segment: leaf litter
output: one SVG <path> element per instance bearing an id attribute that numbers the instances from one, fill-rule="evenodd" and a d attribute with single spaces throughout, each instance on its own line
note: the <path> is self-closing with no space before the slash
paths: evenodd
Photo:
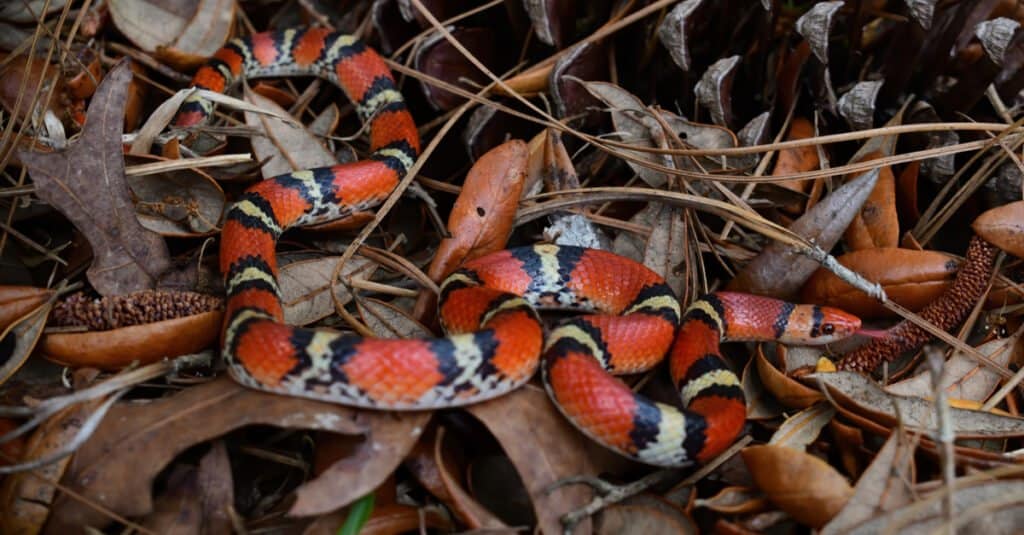
<path id="1" fill-rule="evenodd" d="M 83 525 L 143 532 L 287 529 L 333 532 L 345 522 L 350 505 L 374 497 L 366 532 L 533 528 L 543 533 L 814 529 L 832 533 L 952 529 L 1009 532 L 1020 523 L 1020 329 L 1020 173 L 1021 9 L 1013 3 L 873 2 L 866 10 L 835 1 L 791 6 L 659 0 L 647 3 L 487 3 L 351 2 L 350 10 L 270 1 L 265 17 L 232 2 L 120 0 L 113 2 L 36 2 L 0 9 L 0 22 L 22 41 L 4 49 L 5 81 L 0 154 L 6 181 L 0 188 L 0 255 L 13 269 L 0 284 L 33 280 L 33 293 L 0 285 L 3 357 L 0 422 L 15 455 L 0 458 L 5 530 L 56 532 Z M 161 105 L 199 63 L 235 33 L 311 22 L 358 32 L 389 55 L 428 146 L 413 179 L 419 196 L 392 200 L 370 218 L 372 231 L 295 231 L 284 236 L 280 279 L 288 323 L 403 337 L 434 330 L 437 283 L 469 257 L 544 239 L 598 245 L 631 256 L 663 275 L 685 304 L 704 291 L 727 288 L 857 307 L 868 321 L 867 336 L 820 350 L 766 345 L 728 350 L 751 402 L 748 436 L 722 458 L 689 471 L 660 473 L 616 458 L 574 430 L 536 385 L 467 409 L 401 414 L 360 410 L 247 390 L 228 380 L 214 358 L 219 315 L 205 318 L 208 339 L 197 336 L 195 321 L 161 320 L 107 330 L 56 325 L 49 307 L 72 287 L 143 306 L 133 292 L 163 287 L 216 294 L 216 240 L 225 204 L 254 179 L 336 161 L 335 140 L 360 158 L 367 140 L 340 91 L 325 83 L 291 79 L 254 85 L 250 104 L 222 95 L 214 124 L 163 135 L 183 93 Z M 947 353 L 940 379 L 922 360 L 918 343 L 859 372 L 830 373 L 836 360 L 862 342 L 903 328 Z M 972 232 L 1011 255 L 973 274 L 971 299 L 959 299 L 953 272 L 976 267 L 963 258 Z M 133 154 L 171 157 L 162 170 L 125 170 L 125 143 Z M 671 403 L 677 396 L 657 371 L 630 383 Z M 75 385 L 64 384 L 45 357 L 78 367 Z M 171 355 L 156 333 L 199 344 Z M 945 322 L 927 307 L 936 303 L 966 322 Z M 74 74 L 95 77 L 91 96 Z M 52 346 L 62 338 L 68 356 L 54 357 Z M 597 476 L 590 486 L 557 484 Z M 145 353 L 168 359 L 139 365 Z"/>

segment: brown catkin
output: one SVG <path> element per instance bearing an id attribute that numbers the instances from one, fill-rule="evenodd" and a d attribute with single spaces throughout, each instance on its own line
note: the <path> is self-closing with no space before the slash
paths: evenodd
<path id="1" fill-rule="evenodd" d="M 193 292 L 146 290 L 121 296 L 94 298 L 80 292 L 71 295 L 54 306 L 49 323 L 54 326 L 70 326 L 85 327 L 94 332 L 150 323 L 189 316 L 223 307 L 223 299 L 217 296 Z"/>
<path id="2" fill-rule="evenodd" d="M 918 316 L 948 332 L 960 325 L 985 291 L 991 274 L 998 249 L 976 235 L 970 243 L 962 265 L 949 289 L 922 310 Z M 931 334 L 909 320 L 904 320 L 888 332 L 887 336 L 876 339 L 846 355 L 837 365 L 839 370 L 871 371 L 884 361 L 889 363 L 902 353 L 918 349 L 931 339 Z"/>

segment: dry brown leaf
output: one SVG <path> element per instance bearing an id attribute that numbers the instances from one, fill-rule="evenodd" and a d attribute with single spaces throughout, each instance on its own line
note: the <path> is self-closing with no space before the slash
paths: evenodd
<path id="1" fill-rule="evenodd" d="M 65 82 L 58 69 L 41 58 L 30 58 L 26 66 L 26 57 L 11 56 L 0 51 L 0 104 L 7 113 L 24 120 L 35 115 L 35 120 L 41 119 L 43 111 L 51 111 L 61 120 L 66 119 L 67 106 L 59 97 L 64 93 Z M 53 84 L 58 84 L 47 106 L 40 98 L 35 104 L 36 108 L 30 109 L 33 104 L 36 87 L 42 87 L 40 97 L 48 95 Z M 19 95 L 23 86 L 27 88 L 18 105 Z M 42 86 L 40 86 L 41 77 L 45 79 Z M 16 113 L 14 108 L 18 106 Z"/>
<path id="2" fill-rule="evenodd" d="M 990 243 L 1019 258 L 1024 258 L 1024 201 L 1018 201 L 988 210 L 977 217 L 971 226 L 976 233 Z"/>
<path id="3" fill-rule="evenodd" d="M 819 402 L 787 418 L 774 433 L 768 444 L 802 450 L 817 440 L 823 428 L 831 421 L 835 414 L 835 409 L 827 403 Z"/>
<path id="4" fill-rule="evenodd" d="M 816 261 L 807 257 L 790 247 L 773 241 L 753 260 L 744 267 L 728 285 L 729 290 L 742 291 L 784 299 L 793 299 L 804 283 L 819 266 Z M 814 206 L 790 226 L 790 230 L 810 240 L 823 249 L 829 250 L 836 244 L 875 186 L 878 176 L 877 170 L 873 170 L 840 187 Z"/>
<path id="5" fill-rule="evenodd" d="M 436 433 L 424 436 L 408 456 L 404 464 L 413 474 L 416 479 L 436 498 L 446 505 L 459 520 L 470 529 L 509 529 L 504 523 L 473 498 L 461 485 L 461 479 L 451 472 L 464 473 L 462 466 L 456 466 L 455 454 L 457 449 L 445 442 L 445 428 L 438 425 Z"/>
<path id="6" fill-rule="evenodd" d="M 915 397 L 898 396 L 887 392 L 869 378 L 859 373 L 841 371 L 832 373 L 817 373 L 806 376 L 810 385 L 820 381 L 829 389 L 830 396 L 842 407 L 889 428 L 895 427 L 898 422 L 911 429 L 934 433 L 936 413 L 934 405 L 931 401 Z M 991 438 L 1024 436 L 1024 419 L 979 411 L 950 407 L 949 411 L 951 428 L 958 438 Z"/>
<path id="7" fill-rule="evenodd" d="M 96 331 L 47 334 L 42 340 L 40 351 L 47 358 L 64 365 L 75 367 L 87 366 L 105 370 L 117 370 L 135 363 L 146 364 L 160 360 L 198 352 L 213 346 L 222 330 L 223 311 L 216 310 L 179 318 L 103 331 Z"/>
<path id="8" fill-rule="evenodd" d="M 58 296 L 52 292 L 45 301 L 12 321 L 0 331 L 0 385 L 5 382 L 18 371 L 32 353 L 46 325 L 47 318 Z M 21 308 L 24 302 L 16 303 L 12 308 Z"/>
<path id="9" fill-rule="evenodd" d="M 597 474 L 586 453 L 585 438 L 568 423 L 542 390 L 528 385 L 505 396 L 465 408 L 470 413 L 483 422 L 499 442 L 514 465 L 532 500 L 540 532 L 551 535 L 562 533 L 561 516 L 586 504 L 592 494 L 588 488 L 579 486 L 562 487 L 549 493 L 547 489 L 551 484 L 571 476 Z M 577 533 L 589 533 L 589 519 L 577 525 Z"/>
<path id="10" fill-rule="evenodd" d="M 170 265 L 169 250 L 160 236 L 144 228 L 136 217 L 125 175 L 121 139 L 126 93 L 132 76 L 129 61 L 123 60 L 109 72 L 100 85 L 88 108 L 87 121 L 78 140 L 70 143 L 68 149 L 52 153 L 20 152 L 19 156 L 28 169 L 34 181 L 36 195 L 62 212 L 89 240 L 95 258 L 87 273 L 90 284 L 103 296 L 113 296 L 153 288 L 158 278 Z"/>
<path id="11" fill-rule="evenodd" d="M 53 483 L 60 481 L 72 457 L 68 456 L 51 463 L 46 464 L 30 472 L 21 472 L 5 476 L 0 487 L 0 512 L 0 532 L 15 534 L 39 533 L 50 514 L 50 506 L 54 501 L 58 491 Z M 105 400 L 101 398 L 69 406 L 61 410 L 46 420 L 32 434 L 26 445 L 22 461 L 41 459 L 63 450 L 82 427 L 88 418 Z"/>
<path id="12" fill-rule="evenodd" d="M 813 145 L 779 150 L 772 173 L 773 176 L 813 171 L 820 169 L 821 164 L 817 147 Z M 815 134 L 815 127 L 810 121 L 802 117 L 794 117 L 786 137 L 786 141 L 812 138 Z M 777 183 L 778 186 L 802 193 L 806 193 L 810 187 L 813 181 L 809 180 L 787 180 Z M 797 214 L 802 210 L 799 205 L 785 207 L 790 211 Z"/>
<path id="13" fill-rule="evenodd" d="M 245 123 L 254 127 L 266 135 L 252 137 L 251 144 L 255 159 L 264 163 L 260 169 L 262 176 L 268 178 L 298 170 L 335 165 L 339 163 L 335 155 L 324 146 L 322 140 L 293 121 L 285 121 L 271 115 L 245 111 Z M 245 100 L 263 109 L 270 110 L 284 117 L 288 117 L 288 112 L 271 99 L 258 93 L 246 89 Z"/>
<path id="14" fill-rule="evenodd" d="M 6 329 L 10 324 L 49 300 L 55 291 L 50 289 L 27 286 L 0 286 L 0 330 Z"/>
<path id="15" fill-rule="evenodd" d="M 853 495 L 843 508 L 822 530 L 822 535 L 837 535 L 877 515 L 904 505 L 910 502 L 913 496 L 913 490 L 908 483 L 915 481 L 913 470 L 913 445 L 908 443 L 906 435 L 897 432 L 891 434 L 856 484 Z"/>
<path id="16" fill-rule="evenodd" d="M 940 252 L 916 250 L 887 247 L 862 249 L 845 254 L 836 258 L 840 263 L 870 281 L 879 283 L 886 292 L 887 298 L 915 312 L 920 310 L 939 297 L 952 283 L 960 264 L 958 260 Z M 864 318 L 891 317 L 896 315 L 876 300 L 843 281 L 829 270 L 819 269 L 807 281 L 801 291 L 801 301 L 837 307 Z"/>
<path id="17" fill-rule="evenodd" d="M 234 486 L 227 446 L 223 440 L 216 440 L 200 461 L 197 474 L 198 480 L 199 495 L 203 511 L 201 532 L 213 534 L 218 533 L 228 533 L 231 529 L 231 513 L 235 503 Z"/>
<path id="18" fill-rule="evenodd" d="M 956 523 L 952 526 L 958 533 L 974 533 L 992 535 L 1018 533 L 1024 521 L 1024 483 L 1018 480 L 1003 481 L 987 481 L 970 485 L 958 484 L 953 495 L 953 509 L 950 514 Z M 921 535 L 937 533 L 949 527 L 949 518 L 943 511 L 943 499 L 933 493 L 903 507 L 881 515 L 876 515 L 844 532 L 848 535 L 864 535 L 880 533 L 884 530 L 891 529 L 903 535 Z"/>
<path id="19" fill-rule="evenodd" d="M 312 429 L 365 437 L 353 455 L 338 462 L 324 475 L 300 488 L 298 505 L 314 509 L 312 502 L 321 501 L 319 511 L 332 510 L 364 494 L 379 484 L 398 464 L 428 419 L 430 414 L 366 413 L 326 403 L 244 389 L 225 376 L 208 383 L 188 388 L 172 396 L 142 404 L 120 404 L 112 408 L 95 433 L 76 454 L 63 483 L 73 490 L 122 515 L 141 516 L 153 511 L 151 492 L 153 479 L 171 460 L 184 450 L 243 426 L 261 424 L 296 429 Z M 109 520 L 103 513 L 67 495 L 62 495 L 55 503 L 49 527 L 61 533 L 82 525 L 102 525 Z M 325 488 L 324 479 L 339 471 L 344 481 L 344 492 Z"/>
<path id="20" fill-rule="evenodd" d="M 801 523 L 814 528 L 821 527 L 837 514 L 853 494 L 853 490 L 845 478 L 826 462 L 803 451 L 785 447 L 764 445 L 744 448 L 741 455 L 757 485 L 771 502 Z"/>
<path id="21" fill-rule="evenodd" d="M 975 401 L 985 401 L 1002 380 L 1001 376 L 986 365 L 958 352 L 944 363 L 941 384 L 950 398 Z M 1008 338 L 996 339 L 983 344 L 976 348 L 978 352 L 1005 368 L 1011 362 L 1019 362 L 1021 333 L 1019 330 Z M 926 371 L 918 375 L 889 385 L 884 388 L 892 394 L 928 398 L 933 396 L 935 391 L 930 372 Z"/>
<path id="22" fill-rule="evenodd" d="M 187 535 L 200 532 L 204 515 L 199 495 L 201 490 L 198 484 L 197 469 L 193 466 L 178 464 L 172 468 L 162 493 L 154 499 L 154 511 L 146 517 L 142 524 L 146 528 L 156 533 L 171 535 Z"/>
<path id="23" fill-rule="evenodd" d="M 754 359 L 757 371 L 764 386 L 782 405 L 788 408 L 804 409 L 823 399 L 822 394 L 816 390 L 811 388 L 788 376 L 767 358 L 769 354 L 773 356 L 785 350 L 784 346 L 769 346 L 765 344 L 758 344 L 758 348 Z"/>

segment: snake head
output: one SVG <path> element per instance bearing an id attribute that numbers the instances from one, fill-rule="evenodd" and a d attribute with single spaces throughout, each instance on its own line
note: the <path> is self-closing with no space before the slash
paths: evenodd
<path id="1" fill-rule="evenodd" d="M 861 327 L 861 321 L 859 317 L 837 308 L 812 305 L 797 305 L 790 316 L 789 323 L 783 335 L 779 337 L 779 342 L 806 345 L 824 345 L 844 339 L 857 333 Z"/>

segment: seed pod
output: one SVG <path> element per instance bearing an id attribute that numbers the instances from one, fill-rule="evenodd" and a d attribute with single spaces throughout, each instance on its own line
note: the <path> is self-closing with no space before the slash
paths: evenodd
<path id="1" fill-rule="evenodd" d="M 212 345 L 219 334 L 223 315 L 221 298 L 210 295 L 188 292 L 144 291 L 128 295 L 97 299 L 90 298 L 80 293 L 72 295 L 56 306 L 51 317 L 51 326 L 79 326 L 88 328 L 87 332 L 47 334 L 42 340 L 41 349 L 44 356 L 61 364 L 72 366 L 88 366 L 104 369 L 118 369 L 137 361 L 143 364 L 200 351 Z"/>

